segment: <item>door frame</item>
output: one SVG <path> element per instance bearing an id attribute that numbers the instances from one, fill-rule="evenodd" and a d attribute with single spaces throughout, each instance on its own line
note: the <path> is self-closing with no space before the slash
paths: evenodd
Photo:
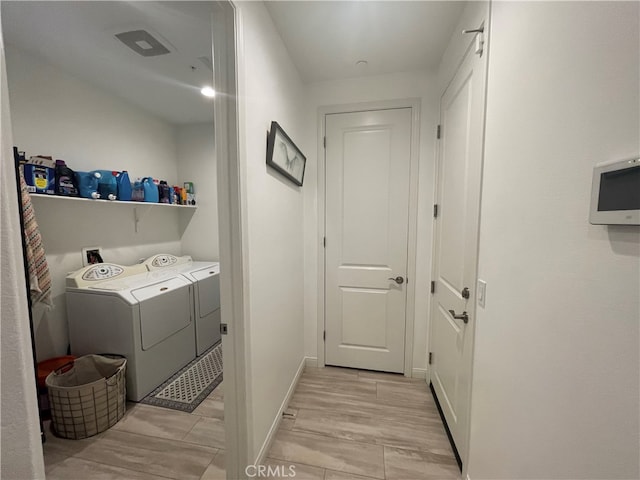
<path id="1" fill-rule="evenodd" d="M 354 113 L 367 111 L 406 108 L 411 108 L 411 151 L 409 181 L 409 204 L 407 274 L 407 290 L 405 318 L 405 330 L 404 377 L 411 377 L 413 368 L 413 343 L 415 320 L 415 291 L 417 245 L 418 199 L 420 128 L 420 115 L 421 99 L 416 98 L 325 106 L 318 108 L 317 167 L 317 188 L 318 236 L 317 240 L 318 250 L 318 266 L 317 338 L 317 367 L 325 367 L 325 349 L 324 332 L 326 327 L 325 316 L 325 249 L 322 241 L 326 235 L 325 221 L 326 211 L 325 205 L 326 193 L 326 169 L 324 140 L 325 134 L 325 116 L 331 114 Z"/>
<path id="2" fill-rule="evenodd" d="M 240 108 L 241 88 L 243 49 L 240 12 L 231 0 L 221 0 L 212 3 L 212 27 L 214 88 L 218 93 L 214 105 L 214 129 L 217 175 L 220 273 L 221 322 L 228 325 L 228 334 L 222 336 L 225 392 L 224 415 L 226 450 L 226 479 L 246 479 L 245 467 L 252 464 L 254 459 L 250 457 L 250 441 L 252 433 L 252 422 L 248 401 L 250 380 L 248 360 L 249 346 L 247 329 L 248 319 L 248 301 L 246 281 L 246 256 L 248 251 L 246 241 L 247 219 L 241 214 L 246 195 L 243 184 L 243 168 L 240 160 L 242 152 L 240 121 Z"/>

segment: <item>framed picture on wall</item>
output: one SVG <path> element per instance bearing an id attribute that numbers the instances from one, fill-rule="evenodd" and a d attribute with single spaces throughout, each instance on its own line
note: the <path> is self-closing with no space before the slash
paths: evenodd
<path id="1" fill-rule="evenodd" d="M 277 122 L 272 121 L 270 130 L 267 141 L 267 156 L 266 161 L 267 165 L 273 168 L 297 185 L 302 187 L 306 163 L 306 158 Z"/>

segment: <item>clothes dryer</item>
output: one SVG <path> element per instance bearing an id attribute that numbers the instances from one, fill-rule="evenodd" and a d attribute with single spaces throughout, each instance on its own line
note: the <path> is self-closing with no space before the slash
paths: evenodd
<path id="1" fill-rule="evenodd" d="M 110 353 L 124 355 L 127 359 L 127 399 L 134 401 L 139 401 L 188 363 L 195 358 L 195 324 L 193 316 L 193 283 L 181 275 L 169 270 L 149 272 L 144 265 L 124 266 L 113 264 L 96 264 L 84 268 L 67 276 L 66 296 L 71 352 L 75 355 Z"/>
<path id="2" fill-rule="evenodd" d="M 193 303 L 195 323 L 195 332 L 196 354 L 201 355 L 221 339 L 220 328 L 221 319 L 220 310 L 220 287 L 219 278 L 220 268 L 218 262 L 208 261 L 193 261 L 189 255 L 179 257 L 169 254 L 157 254 L 142 262 L 151 271 L 174 271 L 182 275 L 194 284 L 193 295 Z"/>

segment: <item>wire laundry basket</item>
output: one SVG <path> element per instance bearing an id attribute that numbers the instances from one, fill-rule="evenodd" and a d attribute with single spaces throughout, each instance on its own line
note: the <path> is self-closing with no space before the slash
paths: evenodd
<path id="1" fill-rule="evenodd" d="M 104 355 L 86 355 L 57 369 L 47 376 L 46 385 L 48 389 L 52 422 L 57 435 L 69 439 L 82 439 L 101 433 L 117 423 L 124 415 L 126 407 L 126 382 L 125 377 L 126 359 L 118 356 Z"/>

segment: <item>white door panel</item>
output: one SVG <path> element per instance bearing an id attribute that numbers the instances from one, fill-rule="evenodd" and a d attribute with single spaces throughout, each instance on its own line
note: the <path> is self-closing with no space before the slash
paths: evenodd
<path id="1" fill-rule="evenodd" d="M 432 331 L 435 338 L 438 338 L 438 344 L 434 345 L 433 353 L 434 357 L 438 359 L 438 370 L 434 369 L 431 381 L 436 383 L 442 393 L 439 397 L 442 407 L 449 410 L 455 422 L 457 421 L 457 405 L 453 405 L 457 398 L 457 373 L 460 366 L 459 356 L 460 347 L 458 343 L 461 337 L 463 327 L 457 323 L 446 310 L 439 308 L 433 319 Z"/>
<path id="2" fill-rule="evenodd" d="M 399 285 L 389 278 L 406 277 L 407 254 L 410 158 L 411 154 L 411 108 L 326 115 L 326 238 L 326 364 L 386 371 L 402 372 L 404 367 L 406 291 L 406 283 Z"/>
<path id="3" fill-rule="evenodd" d="M 443 155 L 447 160 L 454 159 L 456 161 L 444 161 L 440 166 L 441 195 L 439 204 L 441 238 L 446 239 L 440 246 L 440 277 L 459 292 L 463 289 L 464 257 L 463 253 L 465 240 L 464 233 L 466 210 L 466 194 L 465 185 L 467 167 L 466 163 L 468 143 L 464 140 L 468 137 L 468 122 L 470 90 L 471 84 L 467 81 L 461 85 L 460 89 L 451 96 L 444 111 L 444 123 L 448 130 L 442 141 Z"/>
<path id="4" fill-rule="evenodd" d="M 351 319 L 351 322 L 343 322 L 341 339 L 344 346 L 351 346 L 386 349 L 387 345 L 386 324 L 387 326 L 386 309 L 388 301 L 388 290 L 381 290 L 357 288 L 341 288 L 342 300 L 342 317 Z"/>
<path id="5" fill-rule="evenodd" d="M 438 215 L 435 224 L 434 275 L 436 285 L 431 308 L 430 349 L 432 360 L 430 367 L 430 378 L 461 460 L 467 456 L 474 324 L 478 234 L 484 112 L 485 57 L 479 57 L 471 48 L 441 99 L 440 116 L 442 134 L 439 145 L 437 192 Z M 467 316 L 467 323 L 460 317 L 464 312 Z M 462 295 L 466 287 L 470 294 Z"/>

